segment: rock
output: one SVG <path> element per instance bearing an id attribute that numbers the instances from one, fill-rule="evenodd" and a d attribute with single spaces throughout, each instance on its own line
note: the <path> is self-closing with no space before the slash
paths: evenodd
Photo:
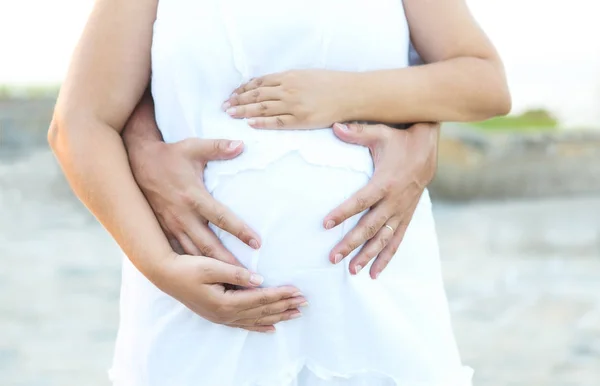
<path id="1" fill-rule="evenodd" d="M 440 141 L 438 173 L 430 188 L 433 196 L 450 200 L 497 199 L 528 197 L 546 197 L 579 194 L 591 194 L 600 193 L 600 147 L 600 132 L 591 131 L 583 132 L 558 131 L 554 132 L 494 132 L 490 133 L 458 125 L 449 125 L 443 127 Z"/>

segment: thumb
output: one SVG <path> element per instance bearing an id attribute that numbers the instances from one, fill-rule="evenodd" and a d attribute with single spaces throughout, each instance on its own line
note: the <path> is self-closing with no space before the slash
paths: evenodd
<path id="1" fill-rule="evenodd" d="M 182 141 L 185 151 L 194 158 L 198 158 L 205 161 L 224 160 L 235 158 L 242 153 L 244 149 L 244 145 L 242 141 L 236 141 L 221 139 L 211 139 L 189 138 Z"/>
<path id="2" fill-rule="evenodd" d="M 206 276 L 205 278 L 206 282 L 211 284 L 220 283 L 230 284 L 245 287 L 256 287 L 261 285 L 264 281 L 263 277 L 244 268 L 230 264 L 214 259 L 208 258 L 204 263 L 208 266 L 202 271 Z"/>
<path id="3" fill-rule="evenodd" d="M 380 125 L 374 125 L 355 123 L 348 124 L 338 123 L 333 124 L 333 130 L 335 135 L 344 142 L 361 145 L 368 147 L 372 145 L 378 140 L 381 129 Z"/>

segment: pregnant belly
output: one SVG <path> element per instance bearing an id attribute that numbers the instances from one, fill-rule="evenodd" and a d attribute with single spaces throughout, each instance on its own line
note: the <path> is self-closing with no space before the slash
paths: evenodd
<path id="1" fill-rule="evenodd" d="M 259 169 L 246 169 L 233 174 L 213 176 L 209 171 L 205 176 L 208 185 L 213 186 L 212 193 L 214 198 L 226 205 L 243 220 L 259 233 L 262 239 L 261 250 L 255 251 L 246 246 L 233 236 L 219 229 L 213 228 L 226 247 L 247 267 L 260 273 L 270 285 L 293 281 L 298 275 L 303 275 L 312 270 L 341 269 L 332 265 L 328 258 L 330 250 L 340 241 L 345 233 L 357 222 L 360 215 L 355 216 L 333 230 L 325 230 L 323 226 L 324 217 L 332 210 L 368 182 L 369 176 L 365 173 L 346 168 L 318 165 L 307 161 L 297 152 L 292 152 Z"/>

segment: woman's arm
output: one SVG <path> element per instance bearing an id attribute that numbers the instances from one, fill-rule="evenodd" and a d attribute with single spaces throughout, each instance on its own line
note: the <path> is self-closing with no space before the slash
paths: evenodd
<path id="1" fill-rule="evenodd" d="M 511 107 L 511 100 L 502 63 L 494 47 L 472 16 L 464 0 L 403 0 L 413 44 L 425 62 L 430 64 L 402 69 L 366 72 L 351 77 L 352 98 L 347 109 L 347 120 L 373 120 L 385 122 L 460 121 L 476 121 L 507 114 Z"/>
<path id="2" fill-rule="evenodd" d="M 477 121 L 509 113 L 511 101 L 502 63 L 494 47 L 473 18 L 464 0 L 403 0 L 410 28 L 412 42 L 422 58 L 428 64 L 398 69 L 362 72 L 348 72 L 324 70 L 295 70 L 259 77 L 239 87 L 222 107 L 234 118 L 247 118 L 251 127 L 268 129 L 311 129 L 329 127 L 335 122 L 356 121 L 370 121 L 386 123 L 465 121 Z"/>
<path id="3" fill-rule="evenodd" d="M 145 89 L 150 75 L 150 53 L 153 23 L 156 15 L 157 0 L 98 0 L 73 55 L 71 64 L 60 92 L 48 136 L 50 144 L 74 192 L 110 233 L 136 266 L 150 278 L 157 269 L 157 263 L 171 254 L 172 250 L 152 211 L 133 178 L 120 133 Z"/>

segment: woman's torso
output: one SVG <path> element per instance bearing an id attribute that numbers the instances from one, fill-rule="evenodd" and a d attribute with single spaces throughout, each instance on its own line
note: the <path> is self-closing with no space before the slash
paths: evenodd
<path id="1" fill-rule="evenodd" d="M 245 169 L 259 169 L 290 152 L 297 152 L 308 162 L 313 164 L 348 168 L 368 174 L 372 173 L 372 160 L 366 148 L 341 142 L 330 130 L 262 131 L 250 128 L 244 120 L 234 120 L 221 110 L 221 105 L 236 87 L 253 77 L 294 69 L 318 68 L 349 71 L 363 71 L 403 67 L 408 65 L 409 35 L 402 0 L 308 0 L 300 1 L 278 0 L 160 0 L 158 10 L 152 52 L 152 88 L 156 106 L 157 120 L 166 141 L 172 142 L 191 137 L 237 139 L 245 141 L 245 152 L 234 160 L 210 163 L 204 178 L 210 190 L 221 174 L 233 174 Z"/>

